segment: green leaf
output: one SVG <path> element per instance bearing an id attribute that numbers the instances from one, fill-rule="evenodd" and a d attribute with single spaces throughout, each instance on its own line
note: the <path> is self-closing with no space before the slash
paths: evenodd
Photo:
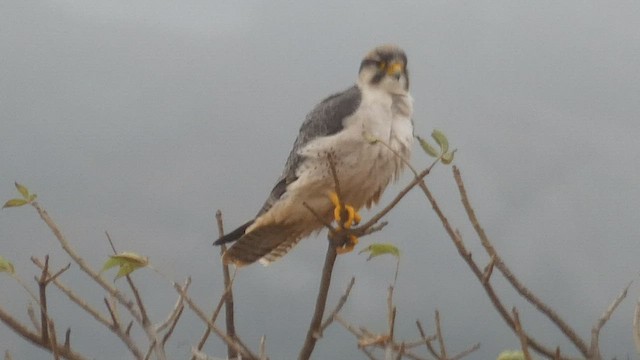
<path id="1" fill-rule="evenodd" d="M 10 274 L 14 274 L 15 271 L 12 263 L 6 259 L 4 257 L 0 256 L 0 272 L 6 272 Z"/>
<path id="2" fill-rule="evenodd" d="M 443 153 L 447 153 L 449 148 L 449 145 L 448 140 L 444 133 L 442 131 L 435 129 L 433 131 L 431 135 L 433 139 L 437 142 L 441 149 L 441 154 Z"/>
<path id="3" fill-rule="evenodd" d="M 399 259 L 400 255 L 399 249 L 395 246 L 391 244 L 387 243 L 376 243 L 370 245 L 359 252 L 359 254 L 368 252 L 369 254 L 367 261 L 373 258 L 381 255 L 388 254 L 392 255 Z"/>
<path id="4" fill-rule="evenodd" d="M 435 148 L 424 139 L 419 136 L 416 136 L 422 148 L 429 156 L 434 157 L 438 157 L 440 154 Z"/>
<path id="5" fill-rule="evenodd" d="M 134 271 L 140 268 L 148 266 L 148 258 L 137 254 L 132 252 L 123 252 L 116 255 L 111 256 L 104 264 L 101 272 L 103 272 L 114 267 L 118 266 L 120 267 L 115 279 L 116 280 L 121 277 L 128 275 Z"/>
<path id="6" fill-rule="evenodd" d="M 15 198 L 17 199 L 11 199 L 6 202 L 3 206 L 2 208 L 17 207 L 25 205 L 29 203 L 29 201 L 24 199 L 19 199 Z"/>
<path id="7" fill-rule="evenodd" d="M 29 197 L 29 202 L 34 202 L 37 198 L 37 194 L 31 194 Z"/>
<path id="8" fill-rule="evenodd" d="M 16 182 L 14 183 L 16 188 L 20 193 L 23 197 L 25 199 L 29 199 L 29 190 L 24 186 Z"/>
<path id="9" fill-rule="evenodd" d="M 522 351 L 514 350 L 513 351 L 507 350 L 508 351 L 504 351 L 499 354 L 497 360 L 523 360 L 525 359 L 524 355 Z"/>
<path id="10" fill-rule="evenodd" d="M 442 163 L 447 165 L 452 163 L 454 159 L 454 151 L 450 152 L 447 152 L 442 155 L 441 159 Z"/>

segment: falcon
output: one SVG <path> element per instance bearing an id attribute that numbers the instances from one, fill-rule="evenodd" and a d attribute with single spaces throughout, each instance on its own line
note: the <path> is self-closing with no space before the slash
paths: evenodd
<path id="1" fill-rule="evenodd" d="M 258 261 L 266 265 L 282 257 L 301 240 L 335 219 L 339 225 L 348 228 L 359 221 L 358 209 L 376 204 L 388 184 L 397 178 L 410 155 L 413 138 L 413 100 L 409 92 L 409 81 L 405 51 L 394 45 L 382 45 L 370 51 L 362 60 L 356 84 L 323 100 L 307 115 L 285 165 L 284 170 L 261 209 L 254 218 L 217 240 L 214 245 L 235 242 L 223 255 L 223 262 L 241 267 Z M 352 250 L 358 239 L 351 235 L 348 243 L 337 249 L 340 253 Z M 335 169 L 340 191 L 339 199 L 331 166 Z M 348 218 L 342 219 L 343 210 L 347 210 Z"/>

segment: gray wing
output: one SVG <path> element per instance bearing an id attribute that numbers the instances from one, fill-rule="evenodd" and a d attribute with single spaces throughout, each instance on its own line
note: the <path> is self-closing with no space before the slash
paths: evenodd
<path id="1" fill-rule="evenodd" d="M 353 114 L 359 106 L 361 101 L 361 90 L 355 85 L 350 88 L 342 92 L 331 95 L 318 104 L 306 117 L 302 125 L 298 136 L 289 155 L 283 172 L 257 216 L 261 215 L 271 208 L 271 207 L 286 191 L 287 186 L 297 179 L 296 174 L 296 170 L 304 159 L 304 157 L 298 153 L 309 141 L 319 137 L 329 136 L 337 133 L 343 129 L 343 120 Z"/>

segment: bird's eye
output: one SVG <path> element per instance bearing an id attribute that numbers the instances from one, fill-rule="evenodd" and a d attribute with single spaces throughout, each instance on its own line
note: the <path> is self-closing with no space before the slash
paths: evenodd
<path id="1" fill-rule="evenodd" d="M 380 70 L 381 70 L 385 69 L 387 65 L 385 61 L 380 61 L 379 63 L 378 61 L 378 66 Z"/>

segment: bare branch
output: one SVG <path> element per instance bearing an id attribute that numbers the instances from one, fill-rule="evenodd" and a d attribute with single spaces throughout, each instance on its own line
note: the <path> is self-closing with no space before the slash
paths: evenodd
<path id="1" fill-rule="evenodd" d="M 182 296 L 179 296 L 171 312 L 167 318 L 164 322 L 156 326 L 156 331 L 162 331 L 168 326 L 174 327 L 177 321 L 183 308 L 184 308 Z M 183 291 L 186 292 L 190 284 L 190 279 L 187 279 L 183 287 Z"/>
<path id="2" fill-rule="evenodd" d="M 577 334 L 559 315 L 520 282 L 498 255 L 479 222 L 471 205 L 459 171 L 457 167 L 453 165 L 453 174 L 458 187 L 462 202 L 469 219 L 473 226 L 482 244 L 486 251 L 492 258 L 495 257 L 495 265 L 519 294 L 546 316 L 557 326 L 582 354 L 583 356 L 588 357 L 589 350 L 585 343 Z"/>
<path id="3" fill-rule="evenodd" d="M 251 352 L 237 337 L 234 339 L 231 338 L 226 334 L 217 328 L 214 323 L 209 320 L 204 313 L 182 289 L 180 285 L 174 282 L 174 289 L 180 293 L 189 307 L 198 317 L 202 321 L 219 337 L 229 345 L 233 346 L 242 356 L 243 359 L 248 360 L 256 360 L 259 358 L 251 353 Z"/>
<path id="4" fill-rule="evenodd" d="M 235 275 L 235 271 L 233 277 L 232 275 L 229 285 L 225 289 L 225 291 L 220 298 L 219 301 L 210 318 L 210 323 L 215 323 L 216 320 L 224 304 L 224 300 L 229 290 L 230 292 L 233 282 Z M 208 326 L 200 339 L 196 348 L 199 352 L 203 348 L 210 334 L 211 330 Z M 195 355 L 194 354 L 190 360 L 196 360 Z"/>
<path id="5" fill-rule="evenodd" d="M 486 284 L 489 281 L 493 271 L 496 259 L 496 255 L 492 255 L 490 261 L 488 264 L 485 268 L 483 273 L 482 280 L 481 279 L 482 284 Z"/>
<path id="6" fill-rule="evenodd" d="M 262 335 L 260 339 L 259 354 L 260 352 L 259 359 L 262 360 L 267 360 L 266 351 L 266 336 Z"/>
<path id="7" fill-rule="evenodd" d="M 40 334 L 31 331 L 21 323 L 15 319 L 0 306 L 0 320 L 14 332 L 33 344 L 43 349 L 53 352 L 50 342 L 43 342 Z M 68 349 L 63 346 L 56 345 L 55 351 L 61 356 L 70 360 L 87 360 L 88 358 L 70 349 Z"/>
<path id="8" fill-rule="evenodd" d="M 331 312 L 322 324 L 319 331 L 319 336 L 321 337 L 323 333 L 326 329 L 334 320 L 334 316 L 339 313 L 346 302 L 353 286 L 355 282 L 355 277 L 352 277 L 343 295 L 342 295 L 333 311 Z"/>
<path id="9" fill-rule="evenodd" d="M 236 338 L 236 333 L 234 321 L 234 307 L 233 292 L 231 286 L 231 279 L 228 265 L 223 263 L 222 266 L 224 283 L 225 289 L 229 289 L 224 297 L 225 301 L 225 320 L 227 335 L 232 338 Z M 219 237 L 221 239 L 224 235 L 224 230 L 221 210 L 217 210 L 215 215 L 218 229 Z M 236 358 L 238 354 L 232 346 L 227 347 L 228 358 L 231 359 Z M 226 245 L 223 244 L 220 248 L 221 256 L 226 250 Z"/>
<path id="10" fill-rule="evenodd" d="M 50 348 L 54 357 L 54 360 L 60 360 L 60 356 L 58 352 L 58 347 L 56 333 L 54 323 L 51 319 L 47 320 L 47 324 L 49 329 L 50 336 L 49 336 L 48 340 L 50 344 Z"/>
<path id="11" fill-rule="evenodd" d="M 623 300 L 627 296 L 628 290 L 633 282 L 629 282 L 628 284 L 622 291 L 614 300 L 605 311 L 599 319 L 597 323 L 593 327 L 591 332 L 592 338 L 591 336 L 590 356 L 595 359 L 600 357 L 599 342 L 599 333 L 606 323 L 610 318 L 617 307 Z"/>
<path id="12" fill-rule="evenodd" d="M 440 359 L 447 359 L 447 353 L 441 329 L 439 310 L 435 310 L 435 317 L 436 333 L 436 337 L 437 337 L 440 349 Z"/>
<path id="13" fill-rule="evenodd" d="M 517 334 L 521 343 L 521 347 L 525 360 L 531 360 L 531 356 L 528 349 L 528 343 L 526 334 L 523 329 L 520 321 L 519 316 L 517 309 L 513 306 L 512 312 Z"/>
<path id="14" fill-rule="evenodd" d="M 430 353 L 436 358 L 440 357 L 439 356 L 431 344 L 431 341 L 435 340 L 438 337 L 434 335 L 427 337 L 425 332 L 420 321 L 416 319 L 416 325 L 421 336 Z"/>
<path id="15" fill-rule="evenodd" d="M 633 333 L 634 343 L 636 348 L 636 352 L 640 355 L 640 301 L 637 301 L 634 313 L 633 326 Z"/>
<path id="16" fill-rule="evenodd" d="M 331 280 L 333 270 L 337 255 L 337 246 L 336 242 L 329 238 L 321 279 L 319 290 L 316 301 L 315 309 L 307 334 L 306 338 L 298 358 L 301 360 L 305 360 L 309 359 L 317 341 L 318 337 L 321 333 L 321 325 Z"/>
<path id="17" fill-rule="evenodd" d="M 67 328 L 67 329 L 65 333 L 65 339 L 64 346 L 66 349 L 70 349 L 70 342 L 71 328 Z"/>
<path id="18" fill-rule="evenodd" d="M 508 311 L 500 300 L 489 282 L 482 285 L 483 273 L 473 259 L 471 253 L 466 249 L 460 233 L 451 226 L 448 220 L 440 208 L 435 198 L 423 181 L 420 186 L 446 231 L 456 247 L 460 255 L 470 268 L 481 284 L 495 308 L 505 321 L 510 328 L 515 331 L 515 324 Z M 541 344 L 530 336 L 528 336 L 528 343 L 531 348 L 549 358 L 553 357 L 554 352 Z M 499 258 L 496 258 L 496 265 L 499 264 Z M 454 165 L 454 177 L 457 170 Z"/>
<path id="19" fill-rule="evenodd" d="M 34 308 L 33 307 L 31 302 L 30 301 L 27 307 L 27 313 L 30 319 L 30 320 L 34 326 L 34 327 L 38 332 L 40 329 L 40 324 L 36 317 Z"/>
<path id="20" fill-rule="evenodd" d="M 469 348 L 459 353 L 454 356 L 452 356 L 450 360 L 457 360 L 461 359 L 475 351 L 479 349 L 480 347 L 480 343 L 476 343 Z"/>

